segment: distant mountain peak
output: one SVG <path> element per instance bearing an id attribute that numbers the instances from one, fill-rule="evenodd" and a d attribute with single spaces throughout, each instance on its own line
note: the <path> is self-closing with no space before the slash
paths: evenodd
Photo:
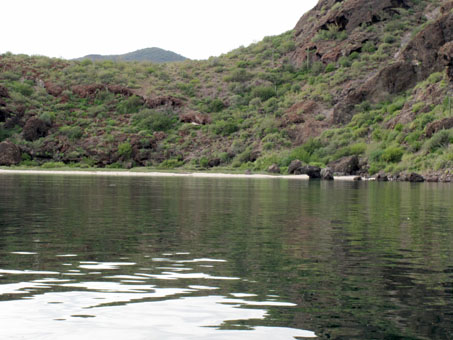
<path id="1" fill-rule="evenodd" d="M 151 47 L 138 50 L 124 54 L 116 55 L 108 55 L 90 54 L 75 60 L 80 60 L 89 59 L 94 61 L 101 60 L 126 61 L 146 61 L 159 63 L 170 62 L 178 62 L 182 61 L 187 60 L 187 58 L 174 52 L 155 47 Z"/>

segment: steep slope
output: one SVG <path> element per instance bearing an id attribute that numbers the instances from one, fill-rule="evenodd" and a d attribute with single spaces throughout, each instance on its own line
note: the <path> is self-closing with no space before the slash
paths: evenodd
<path id="1" fill-rule="evenodd" d="M 298 160 L 314 166 L 330 166 L 335 172 L 371 174 L 384 173 L 381 177 L 409 178 L 406 174 L 415 171 L 424 173 L 429 180 L 450 180 L 453 173 L 453 120 L 451 113 L 453 62 L 453 1 L 366 0 L 321 0 L 315 8 L 303 16 L 294 30 L 205 61 L 186 61 L 174 64 L 132 63 L 104 61 L 67 61 L 37 57 L 6 55 L 0 56 L 0 140 L 7 139 L 20 149 L 23 164 L 34 164 L 112 167 L 148 166 L 199 168 L 222 166 L 263 171 L 273 164 L 272 170 L 286 172 L 292 161 Z"/>
<path id="2" fill-rule="evenodd" d="M 108 60 L 117 61 L 128 61 L 151 62 L 159 63 L 170 62 L 177 62 L 186 60 L 188 59 L 174 52 L 161 49 L 156 47 L 147 48 L 124 54 L 118 55 L 101 55 L 93 54 L 85 56 L 75 60 L 83 60 L 88 59 L 94 61 Z"/>

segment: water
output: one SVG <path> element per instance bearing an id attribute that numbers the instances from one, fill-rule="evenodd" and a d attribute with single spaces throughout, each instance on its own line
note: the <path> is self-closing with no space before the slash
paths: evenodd
<path id="1" fill-rule="evenodd" d="M 130 178 L 16 175 L 1 175 L 0 180 L 0 339 L 273 339 L 453 339 L 453 186 L 442 184 L 372 183 L 329 182 L 286 180 L 182 178 Z"/>

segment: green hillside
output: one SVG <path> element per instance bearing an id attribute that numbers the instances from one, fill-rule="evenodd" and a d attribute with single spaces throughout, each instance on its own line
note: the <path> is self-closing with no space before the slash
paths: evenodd
<path id="1" fill-rule="evenodd" d="M 124 54 L 118 55 L 101 55 L 93 54 L 77 59 L 78 60 L 83 60 L 88 59 L 94 61 L 108 60 L 117 61 L 125 61 L 132 62 L 130 61 L 149 62 L 159 63 L 170 62 L 177 62 L 186 60 L 188 59 L 174 52 L 162 49 L 155 47 L 147 48 Z"/>
<path id="2" fill-rule="evenodd" d="M 10 162 L 25 165 L 92 167 L 118 167 L 149 166 L 166 168 L 203 169 L 217 167 L 265 172 L 272 165 L 284 174 L 294 159 L 313 166 L 327 167 L 344 174 L 384 174 L 407 180 L 406 173 L 420 172 L 429 180 L 449 180 L 453 164 L 453 120 L 450 107 L 453 72 L 453 1 L 322 0 L 314 9 L 302 17 L 294 30 L 205 61 L 186 61 L 171 63 L 93 61 L 89 60 L 73 61 L 5 54 L 0 56 L 0 140 L 8 140 L 19 148 L 21 159 Z"/>

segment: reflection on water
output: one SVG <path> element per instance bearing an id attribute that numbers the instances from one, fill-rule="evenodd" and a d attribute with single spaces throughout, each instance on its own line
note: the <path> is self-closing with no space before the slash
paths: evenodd
<path id="1" fill-rule="evenodd" d="M 15 281 L 19 275 L 21 282 L 0 284 L 0 295 L 3 299 L 0 310 L 1 338 L 16 339 L 36 339 L 40 337 L 47 339 L 75 339 L 100 337 L 107 339 L 196 339 L 261 339 L 265 337 L 274 339 L 315 338 L 314 332 L 284 327 L 251 327 L 246 324 L 248 320 L 264 320 L 267 315 L 266 306 L 290 307 L 297 306 L 292 303 L 270 300 L 256 301 L 257 294 L 233 293 L 225 295 L 218 291 L 221 287 L 190 284 L 204 280 L 212 284 L 219 280 L 240 280 L 240 278 L 215 276 L 206 272 L 206 265 L 201 272 L 198 264 L 209 263 L 215 264 L 227 262 L 225 260 L 204 258 L 191 259 L 188 251 L 184 257 L 165 254 L 166 258 L 156 258 L 145 260 L 139 264 L 132 262 L 111 262 L 77 261 L 60 264 L 81 269 L 76 271 L 84 277 L 83 281 L 72 279 L 61 279 L 66 275 L 73 275 L 75 271 L 60 272 L 25 270 L 0 270 L 1 274 L 8 274 L 8 281 Z M 39 255 L 35 252 L 16 252 L 9 252 L 15 255 Z M 171 288 L 161 281 L 173 280 Z M 61 258 L 74 257 L 68 255 L 57 255 Z M 159 267 L 163 261 L 168 267 Z M 116 276 L 115 272 L 128 272 Z M 23 296 L 13 298 L 12 294 Z"/>
<path id="2" fill-rule="evenodd" d="M 6 175 L 0 177 L 0 338 L 11 339 L 235 339 L 288 339 L 317 337 L 323 339 L 453 339 L 453 191 L 449 185 L 396 183 L 335 183 L 282 180 L 167 178 L 91 178 L 87 177 Z"/>

